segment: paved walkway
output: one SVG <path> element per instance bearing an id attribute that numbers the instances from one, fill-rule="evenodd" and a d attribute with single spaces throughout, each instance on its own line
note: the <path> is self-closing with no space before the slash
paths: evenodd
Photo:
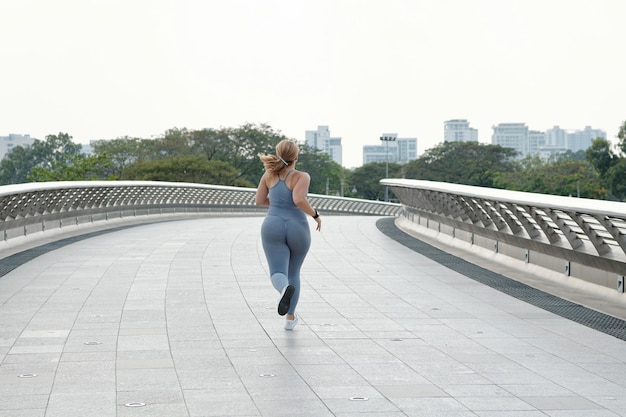
<path id="1" fill-rule="evenodd" d="M 403 246 L 378 231 L 374 217 L 325 217 L 322 233 L 313 233 L 313 245 L 303 271 L 304 284 L 299 309 L 300 323 L 293 332 L 285 331 L 275 311 L 277 295 L 270 285 L 259 236 L 261 217 L 197 219 L 139 226 L 91 237 L 41 255 L 0 278 L 0 417 L 188 417 L 220 416 L 377 417 L 415 416 L 436 417 L 626 417 L 626 342 L 529 305 L 457 273 Z"/>

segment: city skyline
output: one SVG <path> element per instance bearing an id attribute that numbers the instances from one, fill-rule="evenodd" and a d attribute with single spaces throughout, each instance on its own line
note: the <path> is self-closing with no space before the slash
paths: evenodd
<path id="1" fill-rule="evenodd" d="M 360 166 L 363 145 L 376 144 L 381 131 L 417 138 L 419 154 L 443 141 L 443 121 L 456 118 L 470 120 L 482 143 L 489 143 L 491 128 L 496 123 L 523 122 L 534 129 L 545 130 L 557 125 L 565 129 L 589 126 L 604 130 L 612 143 L 626 117 L 621 97 L 626 97 L 626 57 L 622 52 L 626 29 L 621 20 L 626 13 L 626 2 L 615 0 L 554 0 L 547 2 L 536 0 L 471 0 L 360 2 L 353 0 L 275 0 L 199 1 L 149 0 L 91 2 L 82 0 L 1 2 L 0 37 L 11 40 L 0 47 L 4 64 L 0 72 L 0 132 L 26 134 L 43 139 L 47 134 L 68 133 L 78 143 L 126 136 L 151 138 L 173 128 L 204 129 L 265 123 L 289 137 L 303 141 L 305 130 L 323 123 L 332 127 L 333 135 L 342 138 L 344 167 Z"/>
<path id="2" fill-rule="evenodd" d="M 540 131 L 533 129 L 524 122 L 492 124 L 488 141 L 478 141 L 479 143 L 494 144 L 511 147 L 521 152 L 520 158 L 530 154 L 535 154 L 545 156 L 557 152 L 585 150 L 585 146 L 581 147 L 581 143 L 586 143 L 590 146 L 592 139 L 599 137 L 610 140 L 603 129 L 593 129 L 589 126 L 568 129 L 564 129 L 556 124 L 544 131 Z M 383 146 L 380 141 L 381 135 L 393 135 L 403 142 L 411 142 L 415 154 L 407 160 L 400 163 L 405 163 L 421 155 L 425 149 L 420 152 L 419 138 L 400 138 L 397 133 L 379 133 L 376 141 L 371 141 L 361 146 L 361 162 L 356 165 L 348 166 L 343 162 L 343 138 L 330 135 L 330 125 L 317 125 L 317 130 L 305 130 L 301 137 L 293 137 L 298 141 L 317 148 L 321 151 L 329 154 L 333 160 L 346 168 L 353 168 L 361 166 L 368 162 L 380 162 L 388 157 L 380 160 L 379 152 L 375 148 Z M 444 121 L 440 143 L 447 141 L 475 141 L 478 134 L 478 129 L 473 128 L 471 121 L 464 119 L 450 119 Z M 517 139 L 512 142 L 505 142 L 494 143 L 494 137 L 498 135 L 498 130 L 507 125 L 524 128 L 527 134 L 535 135 L 534 148 L 532 144 L 526 151 L 520 149 L 520 144 Z M 24 139 L 32 140 L 36 139 L 45 140 L 28 134 L 11 133 L 5 136 L 0 135 L 0 160 L 9 151 L 12 146 L 23 145 Z M 450 132 L 454 134 L 456 129 L 472 131 L 469 136 L 452 139 L 448 138 Z M 576 149 L 569 148 L 567 137 L 577 137 Z M 393 152 L 398 152 L 397 144 L 393 143 Z M 82 143 L 83 148 L 89 147 L 89 143 Z M 554 138 L 555 134 L 564 136 L 558 139 Z M 590 132 L 594 132 L 593 137 L 588 137 Z M 581 133 L 584 137 L 580 137 Z"/>

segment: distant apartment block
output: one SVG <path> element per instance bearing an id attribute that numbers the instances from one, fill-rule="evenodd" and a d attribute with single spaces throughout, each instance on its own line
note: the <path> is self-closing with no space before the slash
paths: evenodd
<path id="1" fill-rule="evenodd" d="M 20 146 L 24 147 L 32 145 L 34 143 L 34 139 L 30 137 L 30 135 L 10 134 L 7 136 L 0 136 L 0 161 L 7 154 L 16 146 Z"/>
<path id="2" fill-rule="evenodd" d="M 528 155 L 529 151 L 529 130 L 525 123 L 501 123 L 493 127 L 492 144 L 513 149 L 519 153 L 521 157 Z"/>
<path id="3" fill-rule="evenodd" d="M 528 141 L 527 154 L 532 155 L 536 155 L 540 153 L 541 148 L 545 146 L 546 139 L 545 132 L 538 131 L 534 130 L 528 130 Z"/>
<path id="4" fill-rule="evenodd" d="M 444 142 L 478 142 L 478 130 L 469 126 L 468 120 L 464 119 L 453 119 L 444 122 Z"/>
<path id="5" fill-rule="evenodd" d="M 546 146 L 550 147 L 567 149 L 567 131 L 562 129 L 558 126 L 554 126 L 553 128 L 546 130 Z"/>
<path id="6" fill-rule="evenodd" d="M 512 148 L 520 153 L 519 157 L 523 158 L 529 155 L 539 155 L 544 159 L 555 153 L 561 153 L 569 150 L 573 152 L 583 151 L 590 147 L 594 139 L 599 138 L 606 139 L 606 132 L 601 130 L 593 129 L 588 125 L 584 130 L 567 131 L 555 126 L 545 132 L 531 130 L 523 123 L 503 123 L 493 126 L 492 144 Z"/>
<path id="7" fill-rule="evenodd" d="M 607 135 L 605 131 L 600 130 L 596 129 L 592 129 L 590 126 L 586 126 L 583 130 L 578 130 L 568 133 L 566 145 L 568 150 L 575 152 L 588 149 L 592 144 L 593 141 L 598 138 L 607 139 Z"/>
<path id="8" fill-rule="evenodd" d="M 493 127 L 492 144 L 513 149 L 518 152 L 518 158 L 523 158 L 529 155 L 539 155 L 541 150 L 546 145 L 546 133 L 535 130 L 530 130 L 525 123 L 501 123 Z"/>
<path id="9" fill-rule="evenodd" d="M 589 148 L 594 140 L 598 138 L 607 139 L 607 135 L 605 131 L 594 129 L 587 125 L 583 130 L 567 130 L 561 129 L 558 125 L 546 131 L 546 145 L 540 149 L 541 156 L 545 159 L 551 155 L 569 150 L 573 152 L 584 151 Z"/>
<path id="10" fill-rule="evenodd" d="M 313 131 L 305 131 L 305 142 L 306 144 L 330 155 L 332 160 L 342 166 L 342 149 L 341 138 L 337 137 L 331 137 L 329 127 L 327 126 L 318 126 L 317 130 Z"/>
<path id="11" fill-rule="evenodd" d="M 396 133 L 385 133 L 380 136 L 396 137 L 396 141 L 381 141 L 381 143 L 377 145 L 367 145 L 363 146 L 363 164 L 366 164 L 374 162 L 386 162 L 404 164 L 410 161 L 417 159 L 417 138 L 398 138 Z"/>

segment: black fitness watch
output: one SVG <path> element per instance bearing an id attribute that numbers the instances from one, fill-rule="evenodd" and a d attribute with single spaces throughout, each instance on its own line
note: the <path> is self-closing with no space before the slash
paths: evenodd
<path id="1" fill-rule="evenodd" d="M 318 211 L 316 210 L 318 209 L 313 209 L 315 210 L 315 214 L 313 217 L 312 215 L 313 219 L 317 219 L 320 215 Z"/>

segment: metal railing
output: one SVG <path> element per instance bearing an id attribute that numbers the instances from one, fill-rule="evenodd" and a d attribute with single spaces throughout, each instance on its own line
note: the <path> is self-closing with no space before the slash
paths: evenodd
<path id="1" fill-rule="evenodd" d="M 110 220 L 114 218 L 144 218 L 149 215 L 151 221 L 158 221 L 160 215 L 165 220 L 173 216 L 224 213 L 265 213 L 266 207 L 255 206 L 255 189 L 201 184 L 139 181 L 79 181 L 75 182 L 45 182 L 0 186 L 0 229 L 3 233 L 5 241 L 15 236 L 23 236 L 53 228 Z M 323 214 L 349 214 L 394 216 L 401 212 L 401 205 L 376 201 L 310 194 L 308 201 Z"/>
<path id="2" fill-rule="evenodd" d="M 626 203 L 536 194 L 437 182 L 402 179 L 384 179 L 380 183 L 389 187 L 403 205 L 403 217 L 422 228 L 445 234 L 446 238 L 465 239 L 469 245 L 479 244 L 496 254 L 505 252 L 508 257 L 521 258 L 526 263 L 536 262 L 541 266 L 558 271 L 567 277 L 573 276 L 623 292 L 626 269 Z"/>

